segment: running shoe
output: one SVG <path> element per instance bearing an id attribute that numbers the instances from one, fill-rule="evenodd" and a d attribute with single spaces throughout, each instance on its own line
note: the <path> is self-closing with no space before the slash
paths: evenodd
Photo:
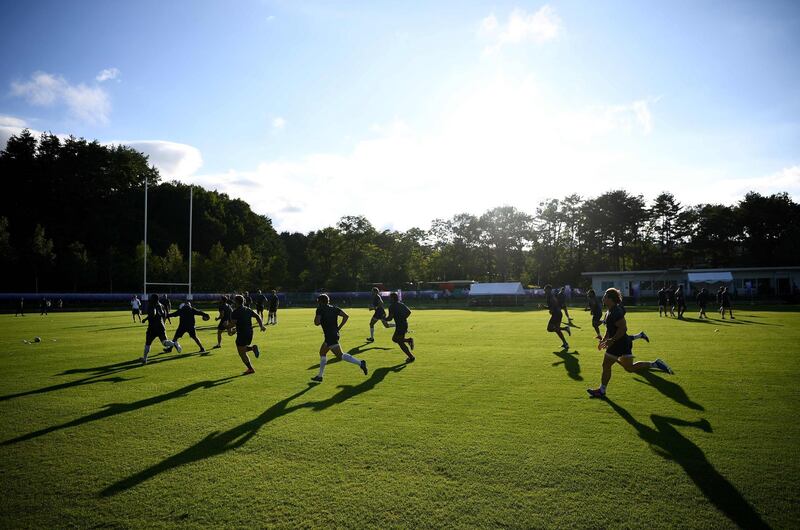
<path id="1" fill-rule="evenodd" d="M 668 366 L 666 362 L 659 358 L 658 360 L 657 358 L 654 364 L 661 370 L 671 375 L 674 374 L 673 370 Z"/>
<path id="2" fill-rule="evenodd" d="M 565 341 L 562 345 L 562 350 L 569 350 L 569 344 L 566 342 Z"/>
<path id="3" fill-rule="evenodd" d="M 411 338 L 409 340 L 409 346 L 412 351 L 414 350 L 414 340 L 415 339 Z"/>
<path id="4" fill-rule="evenodd" d="M 365 376 L 366 375 L 368 374 L 367 364 L 365 360 L 363 360 L 360 362 L 360 366 Z"/>
<path id="5" fill-rule="evenodd" d="M 643 330 L 641 333 L 641 338 L 645 340 L 645 341 L 649 343 L 650 341 L 649 337 L 647 335 Z"/>
<path id="6" fill-rule="evenodd" d="M 374 338 L 367 338 L 364 340 L 368 343 L 370 343 L 374 342 Z"/>
<path id="7" fill-rule="evenodd" d="M 417 359 L 413 356 L 408 356 L 406 360 L 406 363 L 412 363 Z"/>
<path id="8" fill-rule="evenodd" d="M 260 351 L 257 345 L 253 345 L 253 351 L 256 358 L 259 358 L 260 354 Z"/>
<path id="9" fill-rule="evenodd" d="M 590 398 L 604 398 L 606 394 L 605 391 L 604 391 L 599 388 L 595 389 L 587 389 L 587 391 L 590 396 Z"/>
<path id="10" fill-rule="evenodd" d="M 319 383 L 323 382 L 323 377 L 318 375 L 311 378 L 311 381 Z"/>
<path id="11" fill-rule="evenodd" d="M 247 375 L 254 374 L 255 372 L 255 370 L 251 367 L 252 368 L 248 368 L 242 375 Z"/>

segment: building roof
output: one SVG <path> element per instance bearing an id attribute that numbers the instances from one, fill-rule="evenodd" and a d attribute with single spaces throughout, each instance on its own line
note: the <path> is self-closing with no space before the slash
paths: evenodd
<path id="1" fill-rule="evenodd" d="M 777 267 L 772 266 L 768 267 L 735 267 L 717 268 L 695 269 L 669 269 L 647 270 L 621 271 L 604 271 L 584 272 L 580 274 L 583 276 L 623 275 L 662 274 L 704 273 L 709 273 L 761 271 L 765 272 L 769 271 L 800 270 L 800 266 L 785 266 Z"/>

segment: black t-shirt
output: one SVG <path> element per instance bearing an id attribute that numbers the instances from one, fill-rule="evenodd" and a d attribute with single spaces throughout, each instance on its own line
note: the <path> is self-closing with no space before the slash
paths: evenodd
<path id="1" fill-rule="evenodd" d="M 165 331 L 165 326 L 164 321 L 166 317 L 166 313 L 164 307 L 158 302 L 154 304 L 149 304 L 147 313 L 148 323 L 148 330 L 155 331 Z"/>
<path id="2" fill-rule="evenodd" d="M 278 301 L 278 296 L 275 294 L 271 294 L 266 297 L 266 299 L 270 308 L 277 308 L 279 300 Z"/>
<path id="3" fill-rule="evenodd" d="M 672 303 L 675 299 L 675 295 L 674 291 L 670 290 L 665 294 L 667 294 L 667 298 L 668 302 Z"/>
<path id="4" fill-rule="evenodd" d="M 726 291 L 724 291 L 721 296 L 721 300 L 723 304 L 728 305 L 726 304 L 730 304 L 730 294 Z"/>
<path id="5" fill-rule="evenodd" d="M 227 322 L 231 319 L 232 307 L 228 304 L 224 304 L 220 305 L 220 312 L 221 316 L 220 320 L 223 322 Z"/>
<path id="6" fill-rule="evenodd" d="M 380 294 L 376 294 L 374 295 L 373 296 L 372 303 L 372 307 L 376 309 L 379 309 L 383 308 L 383 300 Z"/>
<path id="7" fill-rule="evenodd" d="M 615 336 L 617 332 L 617 327 L 616 323 L 621 319 L 625 317 L 625 310 L 623 306 L 618 304 L 607 312 L 604 323 L 605 323 L 607 330 L 607 336 L 610 338 Z"/>
<path id="8" fill-rule="evenodd" d="M 257 315 L 253 310 L 246 306 L 242 306 L 233 310 L 229 318 L 236 321 L 237 334 L 242 333 L 248 333 L 252 332 L 253 325 L 252 321 Z"/>
<path id="9" fill-rule="evenodd" d="M 684 297 L 683 290 L 676 290 L 675 294 L 676 300 L 680 303 L 684 302 Z"/>
<path id="10" fill-rule="evenodd" d="M 566 296 L 564 292 L 560 290 L 557 296 L 557 299 L 561 307 L 566 307 L 567 303 L 566 300 Z"/>
<path id="11" fill-rule="evenodd" d="M 598 315 L 602 313 L 600 303 L 596 297 L 589 297 L 588 302 L 589 308 L 592 315 Z"/>
<path id="12" fill-rule="evenodd" d="M 702 291 L 697 295 L 696 300 L 699 305 L 703 305 L 707 303 L 707 293 Z"/>
<path id="13" fill-rule="evenodd" d="M 174 312 L 169 315 L 172 316 L 178 316 L 180 320 L 179 325 L 180 327 L 189 328 L 195 328 L 195 315 L 201 316 L 205 315 L 205 313 L 185 304 Z"/>
<path id="14" fill-rule="evenodd" d="M 328 304 L 324 306 L 317 306 L 316 315 L 320 317 L 321 326 L 324 334 L 329 335 L 338 333 L 338 319 L 341 309 L 334 305 Z"/>
<path id="15" fill-rule="evenodd" d="M 661 305 L 665 305 L 667 301 L 667 295 L 666 291 L 662 290 L 661 289 L 658 293 L 658 298 L 660 306 Z"/>
<path id="16" fill-rule="evenodd" d="M 394 320 L 398 326 L 407 325 L 407 320 L 411 313 L 411 310 L 403 303 L 398 301 L 390 303 L 388 315 L 386 320 Z"/>
<path id="17" fill-rule="evenodd" d="M 551 293 L 547 300 L 547 305 L 549 310 L 551 314 L 557 314 L 561 312 L 561 306 L 556 296 Z"/>

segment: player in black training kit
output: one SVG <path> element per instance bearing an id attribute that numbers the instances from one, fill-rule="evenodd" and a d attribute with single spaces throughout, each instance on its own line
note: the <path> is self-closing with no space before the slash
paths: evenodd
<path id="1" fill-rule="evenodd" d="M 371 304 L 369 308 L 373 313 L 369 324 L 370 330 L 370 337 L 365 340 L 368 342 L 374 342 L 374 326 L 380 320 L 385 328 L 395 327 L 395 324 L 390 324 L 387 319 L 383 301 L 378 287 L 373 287 L 372 291 L 373 295 Z"/>
<path id="2" fill-rule="evenodd" d="M 564 287 L 557 291 L 557 298 L 558 302 L 568 321 L 568 325 L 571 325 L 572 320 L 569 314 L 567 306 L 567 301 Z"/>
<path id="3" fill-rule="evenodd" d="M 699 309 L 699 319 L 708 318 L 706 314 L 706 307 L 709 299 L 709 295 L 706 288 L 702 288 L 700 292 L 697 295 L 696 299 Z"/>
<path id="4" fill-rule="evenodd" d="M 174 346 L 178 353 L 182 353 L 182 348 L 178 341 L 184 334 L 188 334 L 195 342 L 200 349 L 201 353 L 206 351 L 196 335 L 195 322 L 195 316 L 201 316 L 204 321 L 208 321 L 211 317 L 206 313 L 192 307 L 191 302 L 188 300 L 183 304 L 174 312 L 167 316 L 175 316 L 179 317 L 179 324 L 177 329 L 174 334 L 172 341 Z M 169 347 L 164 350 L 165 353 L 170 353 L 173 347 Z"/>
<path id="5" fill-rule="evenodd" d="M 160 302 L 157 294 L 150 294 L 147 310 L 147 316 L 141 321 L 147 324 L 146 337 L 143 356 L 139 359 L 143 365 L 147 363 L 151 343 L 157 338 L 161 341 L 162 345 L 166 348 L 172 347 L 173 343 L 166 338 L 166 333 L 164 321 L 166 317 L 166 313 L 164 308 Z"/>
<path id="6" fill-rule="evenodd" d="M 683 286 L 680 284 L 675 292 L 675 299 L 676 305 L 678 312 L 677 318 L 682 319 L 687 307 L 683 290 Z"/>
<path id="7" fill-rule="evenodd" d="M 667 294 L 665 289 L 662 285 L 662 287 L 658 292 L 657 297 L 658 295 L 658 301 L 659 317 L 661 317 L 663 311 L 663 316 L 667 316 Z"/>
<path id="8" fill-rule="evenodd" d="M 258 288 L 257 293 L 254 297 L 256 307 L 256 311 L 263 322 L 263 315 L 266 299 L 261 290 Z"/>
<path id="9" fill-rule="evenodd" d="M 569 327 L 561 327 L 562 317 L 561 307 L 556 296 L 553 292 L 551 284 L 547 284 L 544 289 L 545 291 L 546 302 L 551 316 L 547 326 L 547 331 L 556 333 L 562 341 L 562 349 L 568 350 L 569 346 L 562 332 L 565 331 L 571 336 L 571 332 Z"/>
<path id="10" fill-rule="evenodd" d="M 314 322 L 315 326 L 321 326 L 324 336 L 324 340 L 319 350 L 320 362 L 318 375 L 312 377 L 312 381 L 318 382 L 322 382 L 325 368 L 327 361 L 327 353 L 330 351 L 340 359 L 359 366 L 366 376 L 368 372 L 366 361 L 358 359 L 347 353 L 343 353 L 339 341 L 339 331 L 345 325 L 349 318 L 347 314 L 337 306 L 330 304 L 330 300 L 327 294 L 320 294 L 317 299 L 318 305 L 315 316 Z M 339 324 L 339 317 L 343 318 Z"/>
<path id="11" fill-rule="evenodd" d="M 607 310 L 605 318 L 606 334 L 598 345 L 598 349 L 606 349 L 602 367 L 601 384 L 599 388 L 587 390 L 591 398 L 603 398 L 606 394 L 606 388 L 611 378 L 611 370 L 614 364 L 619 363 L 629 372 L 638 372 L 654 368 L 672 375 L 672 369 L 662 360 L 633 362 L 632 340 L 627 334 L 627 326 L 621 293 L 617 289 L 611 288 L 604 293 L 603 303 Z"/>
<path id="12" fill-rule="evenodd" d="M 215 320 L 219 322 L 217 329 L 217 345 L 212 348 L 215 349 L 221 348 L 222 337 L 223 331 L 228 330 L 228 322 L 230 321 L 232 309 L 230 305 L 230 300 L 227 296 L 223 296 L 218 307 L 219 315 Z"/>
<path id="13" fill-rule="evenodd" d="M 670 312 L 670 316 L 675 317 L 675 312 L 674 314 L 676 304 L 675 295 L 675 290 L 674 286 L 670 285 L 666 292 L 667 298 L 667 305 Z"/>
<path id="14" fill-rule="evenodd" d="M 255 318 L 262 332 L 267 330 L 258 314 L 250 308 L 244 305 L 245 301 L 244 297 L 237 294 L 234 298 L 234 303 L 235 307 L 231 313 L 228 323 L 228 331 L 229 335 L 236 334 L 236 346 L 241 359 L 247 369 L 243 374 L 246 375 L 256 373 L 246 352 L 252 351 L 257 359 L 260 355 L 260 351 L 257 345 L 250 345 L 253 341 L 253 330 L 252 319 Z"/>
<path id="15" fill-rule="evenodd" d="M 406 305 L 399 301 L 399 295 L 395 292 L 390 293 L 390 302 L 388 314 L 386 321 L 394 320 L 396 327 L 392 338 L 393 342 L 397 343 L 401 349 L 407 356 L 407 362 L 415 362 L 415 357 L 411 352 L 414 348 L 414 339 L 404 337 L 408 331 L 408 322 L 407 320 L 411 313 L 411 310 Z"/>
<path id="16" fill-rule="evenodd" d="M 722 319 L 725 319 L 725 314 L 726 308 L 729 313 L 730 319 L 735 319 L 732 312 L 732 307 L 730 295 L 728 291 L 727 287 L 723 287 L 721 292 L 720 297 L 721 302 L 720 311 Z"/>
<path id="17" fill-rule="evenodd" d="M 277 325 L 277 312 L 279 304 L 279 299 L 276 290 L 272 290 L 271 294 L 266 297 L 268 306 L 268 320 L 267 324 Z"/>
<path id="18" fill-rule="evenodd" d="M 592 320 L 592 325 L 596 332 L 596 338 L 601 341 L 602 338 L 599 327 L 602 322 L 602 309 L 600 303 L 597 299 L 594 289 L 590 289 L 587 293 L 587 306 L 591 314 Z"/>
<path id="19" fill-rule="evenodd" d="M 24 317 L 25 316 L 24 311 L 24 297 L 21 297 L 18 301 L 15 316 L 16 316 L 20 315 Z"/>
<path id="20" fill-rule="evenodd" d="M 170 314 L 171 312 L 171 300 L 169 299 L 167 294 L 163 294 L 161 299 L 161 303 L 164 308 L 166 315 L 166 321 L 171 324 Z"/>

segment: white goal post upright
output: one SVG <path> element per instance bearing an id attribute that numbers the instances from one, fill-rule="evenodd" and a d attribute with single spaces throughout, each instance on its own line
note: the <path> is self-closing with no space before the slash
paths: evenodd
<path id="1" fill-rule="evenodd" d="M 187 299 L 192 300 L 192 282 L 191 278 L 192 274 L 192 236 L 193 214 L 193 186 L 189 186 L 190 190 L 189 211 L 189 231 L 188 254 L 188 282 L 147 282 L 147 243 L 148 199 L 148 186 L 147 179 L 145 176 L 144 189 L 144 227 L 143 270 L 143 301 L 146 301 L 148 297 L 148 286 L 185 286 L 188 288 Z"/>

